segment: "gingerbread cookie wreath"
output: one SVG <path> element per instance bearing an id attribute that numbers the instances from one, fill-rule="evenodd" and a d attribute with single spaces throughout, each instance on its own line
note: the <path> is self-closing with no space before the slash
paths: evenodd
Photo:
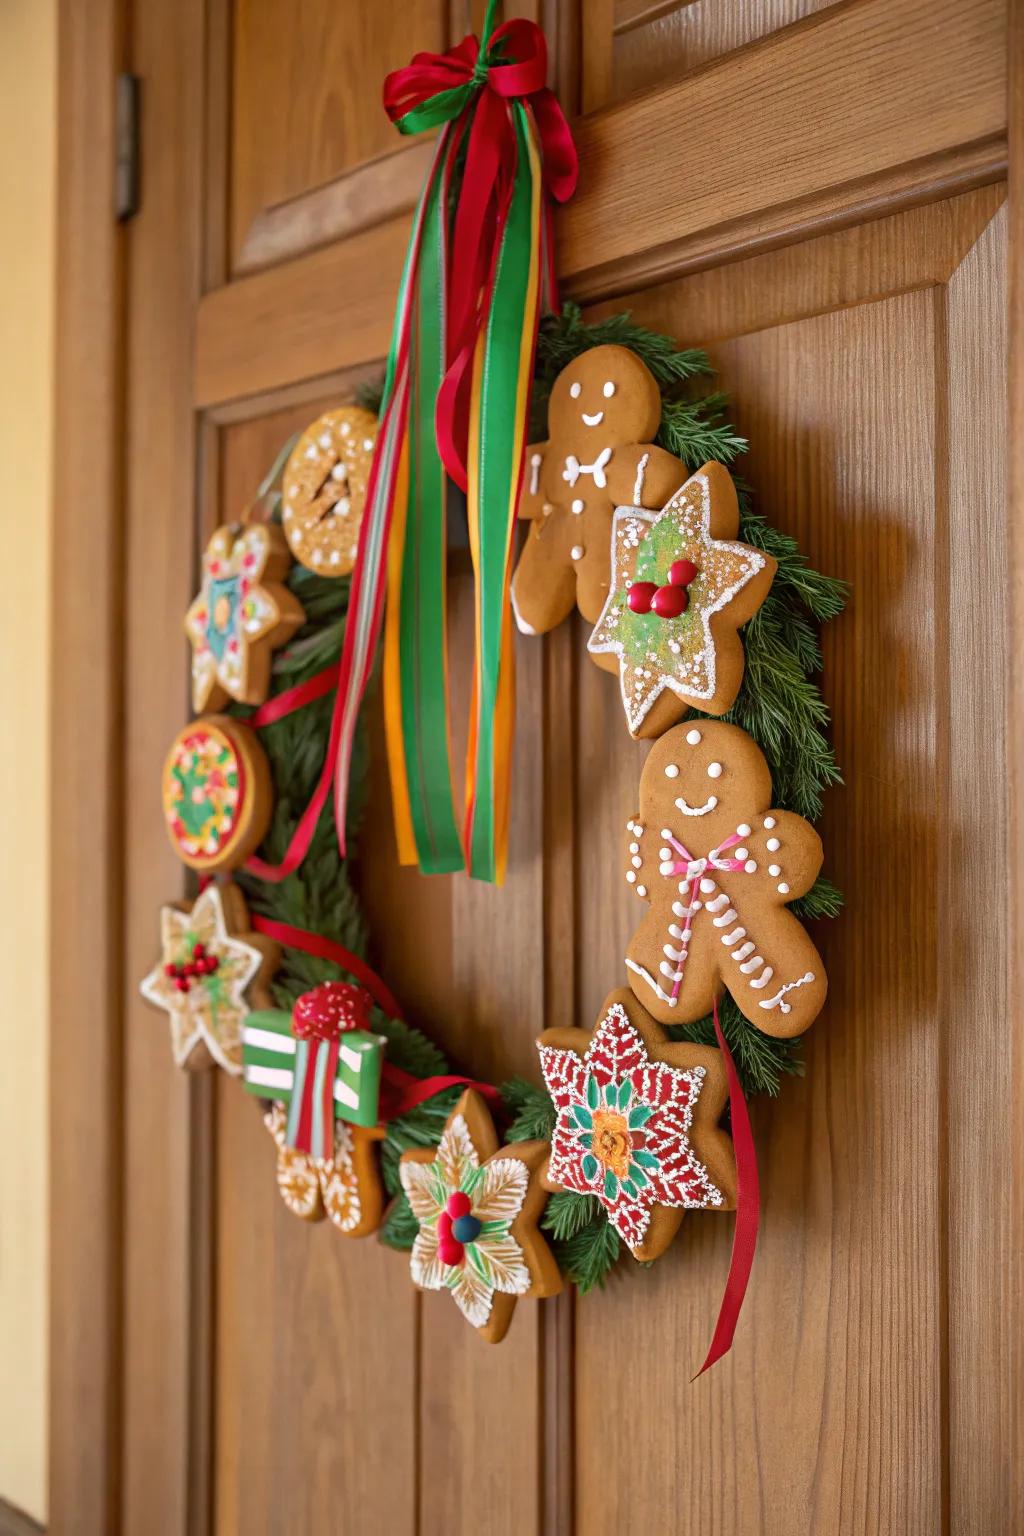
<path id="1" fill-rule="evenodd" d="M 511 592 L 521 630 L 544 632 L 578 606 L 591 624 L 590 656 L 619 677 L 628 734 L 653 739 L 625 819 L 625 879 L 644 907 L 597 1019 L 570 1019 L 539 1037 L 536 1078 L 494 1086 L 452 1073 L 440 1050 L 411 1025 L 363 956 L 365 936 L 346 861 L 302 860 L 331 729 L 331 713 L 306 707 L 330 691 L 344 638 L 349 570 L 375 433 L 357 406 L 341 406 L 319 417 L 289 450 L 283 483 L 270 501 L 287 535 L 272 521 L 254 539 L 217 544 L 189 624 L 205 645 L 196 676 L 203 702 L 270 697 L 267 709 L 199 718 L 175 739 L 164 773 L 164 818 L 177 853 L 209 883 L 193 903 L 163 909 L 161 957 L 143 983 L 144 996 L 170 1016 L 173 1058 L 180 1066 L 219 1061 L 261 1105 L 268 1168 L 290 1213 L 351 1238 L 370 1235 L 407 1253 L 412 1284 L 443 1292 L 486 1341 L 505 1336 L 518 1301 L 603 1284 L 624 1251 L 646 1265 L 679 1238 L 685 1214 L 736 1212 L 737 1236 L 724 1347 L 728 1347 L 757 1232 L 757 1173 L 744 1095 L 778 1088 L 782 1073 L 799 1070 L 798 1037 L 818 1016 L 827 994 L 824 964 L 801 919 L 836 915 L 840 897 L 820 874 L 824 851 L 812 824 L 837 770 L 824 734 L 813 624 L 841 611 L 842 586 L 810 569 L 791 539 L 768 526 L 737 493 L 727 464 L 743 444 L 722 417 L 722 398 L 697 393 L 707 360 L 618 317 L 588 327 L 572 307 L 542 325 L 537 352 L 536 403 L 551 429 L 526 451 L 519 513 L 528 527 Z M 314 616 L 290 650 L 273 651 L 307 613 Z M 287 813 L 270 820 L 272 786 Z"/>

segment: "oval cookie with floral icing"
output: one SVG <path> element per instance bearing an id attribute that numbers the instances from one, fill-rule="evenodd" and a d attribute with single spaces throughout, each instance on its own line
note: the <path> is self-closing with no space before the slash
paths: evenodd
<path id="1" fill-rule="evenodd" d="M 297 561 L 320 576 L 339 577 L 349 574 L 355 563 L 377 430 L 377 419 L 370 411 L 356 406 L 346 406 L 325 413 L 303 432 L 287 462 L 282 485 L 282 521 L 287 541 Z"/>
<path id="2" fill-rule="evenodd" d="M 168 834 L 177 856 L 192 868 L 208 874 L 240 867 L 262 840 L 269 824 L 272 808 L 271 778 L 266 756 L 251 728 L 227 716 L 209 716 L 193 722 L 177 734 L 165 762 L 162 781 L 162 803 Z"/>

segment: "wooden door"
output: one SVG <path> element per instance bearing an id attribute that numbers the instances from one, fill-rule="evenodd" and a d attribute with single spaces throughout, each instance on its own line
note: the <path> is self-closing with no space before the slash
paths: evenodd
<path id="1" fill-rule="evenodd" d="M 696 1217 L 652 1271 L 626 1265 L 602 1294 L 520 1307 L 506 1343 L 487 1348 L 440 1298 L 413 1292 L 403 1256 L 294 1221 L 277 1199 L 266 1133 L 234 1082 L 178 1075 L 133 986 L 151 962 L 156 909 L 183 886 L 159 822 L 155 789 L 166 744 L 187 715 L 182 621 L 202 532 L 246 503 L 286 435 L 380 369 L 424 146 L 398 144 L 377 103 L 386 69 L 459 38 L 482 7 L 438 0 L 366 5 L 357 0 L 151 0 L 127 22 L 119 0 L 64 5 L 61 426 L 57 646 L 80 666 L 58 671 L 55 765 L 81 792 L 55 801 L 54 1093 L 65 1108 L 68 1082 L 92 1085 L 54 1125 L 53 1530 L 182 1533 L 458 1532 L 993 1533 L 1021 1530 L 1019 1122 L 1015 1105 L 1020 868 L 1015 796 L 1022 746 L 1007 682 L 1020 628 L 1010 599 L 1021 516 L 1007 518 L 1007 296 L 1022 269 L 1007 90 L 1009 16 L 1003 0 L 606 0 L 529 3 L 552 39 L 554 80 L 577 123 L 583 185 L 557 226 L 564 289 L 596 312 L 622 309 L 711 353 L 752 449 L 744 468 L 772 522 L 797 535 L 815 565 L 852 583 L 851 607 L 826 633 L 824 687 L 846 785 L 827 796 L 827 870 L 846 893 L 846 913 L 824 936 L 830 1004 L 806 1044 L 807 1076 L 753 1111 L 764 1189 L 763 1240 L 733 1355 L 693 1385 L 728 1266 L 730 1222 Z M 361 879 L 380 966 L 414 1017 L 479 1077 L 535 1072 L 533 1038 L 549 1023 L 591 1024 L 604 993 L 619 982 L 631 920 L 614 853 L 642 760 L 576 625 L 521 643 L 511 871 L 500 892 L 457 878 L 427 880 L 395 866 L 385 794 L 376 795 L 362 847 Z M 111 223 L 114 67 L 142 77 L 142 209 L 119 231 Z M 451 581 L 464 615 L 468 573 L 454 551 Z"/>

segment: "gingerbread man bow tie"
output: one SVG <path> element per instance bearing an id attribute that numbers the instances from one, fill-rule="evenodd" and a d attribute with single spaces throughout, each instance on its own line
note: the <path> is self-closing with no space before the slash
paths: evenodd
<path id="1" fill-rule="evenodd" d="M 581 474 L 592 474 L 596 488 L 603 489 L 607 484 L 605 468 L 612 455 L 612 448 L 606 447 L 599 454 L 592 464 L 584 465 L 573 455 L 567 456 L 563 477 L 571 487 L 575 485 Z"/>

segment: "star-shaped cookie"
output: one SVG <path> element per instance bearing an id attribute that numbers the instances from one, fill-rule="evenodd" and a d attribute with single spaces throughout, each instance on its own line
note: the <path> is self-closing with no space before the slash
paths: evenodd
<path id="1" fill-rule="evenodd" d="M 420 1289 L 449 1291 L 464 1316 L 490 1342 L 498 1343 L 507 1331 L 519 1296 L 550 1296 L 561 1290 L 561 1276 L 556 1262 L 537 1226 L 547 1198 L 541 1177 L 548 1158 L 548 1144 L 538 1141 L 520 1142 L 501 1148 L 485 1101 L 471 1089 L 460 1097 L 447 1121 L 437 1149 L 425 1148 L 403 1153 L 400 1164 L 400 1178 L 419 1228 L 411 1254 L 411 1278 Z"/>
<path id="2" fill-rule="evenodd" d="M 727 1098 L 727 1078 L 718 1050 L 690 1043 L 673 1044 L 626 988 L 610 993 L 593 1034 L 572 1027 L 547 1030 L 538 1041 L 542 1072 L 557 1113 L 547 1180 L 551 1186 L 597 1197 L 620 1238 L 640 1261 L 656 1259 L 672 1241 L 686 1209 L 729 1208 L 735 1204 L 735 1175 L 731 1142 L 717 1125 Z"/>
<path id="3" fill-rule="evenodd" d="M 232 1075 L 242 1074 L 242 1026 L 250 1010 L 246 995 L 250 987 L 255 1005 L 269 1006 L 267 983 L 279 960 L 278 945 L 248 930 L 248 914 L 241 892 L 231 884 L 212 884 L 190 905 L 168 905 L 161 909 L 161 957 L 139 987 L 144 998 L 169 1014 L 174 1062 L 180 1066 L 205 1066 L 210 1058 Z"/>
<path id="4" fill-rule="evenodd" d="M 272 523 L 227 524 L 216 529 L 203 555 L 201 588 L 185 616 L 185 630 L 192 647 L 192 703 L 197 713 L 222 707 L 230 698 L 242 703 L 260 704 L 269 692 L 272 650 L 284 644 L 305 620 L 302 605 L 281 582 L 292 560 L 282 530 Z"/>
<path id="5" fill-rule="evenodd" d="M 364 1236 L 379 1228 L 383 1205 L 382 1185 L 373 1142 L 380 1139 L 382 1131 L 353 1126 L 336 1119 L 333 1129 L 333 1157 L 325 1160 L 287 1145 L 287 1109 L 282 1103 L 273 1103 L 263 1120 L 277 1147 L 277 1184 L 283 1201 L 292 1213 L 307 1221 L 317 1221 L 326 1216 L 342 1235 L 355 1238 Z"/>
<path id="6" fill-rule="evenodd" d="M 712 461 L 693 474 L 657 514 L 623 506 L 616 511 L 611 534 L 612 584 L 606 604 L 587 645 L 598 666 L 620 673 L 622 699 L 630 732 L 635 737 L 657 737 L 692 708 L 714 715 L 724 714 L 733 704 L 742 680 L 745 653 L 737 631 L 756 611 L 769 591 L 777 563 L 764 552 L 735 541 L 740 513 L 731 477 L 723 466 Z"/>

